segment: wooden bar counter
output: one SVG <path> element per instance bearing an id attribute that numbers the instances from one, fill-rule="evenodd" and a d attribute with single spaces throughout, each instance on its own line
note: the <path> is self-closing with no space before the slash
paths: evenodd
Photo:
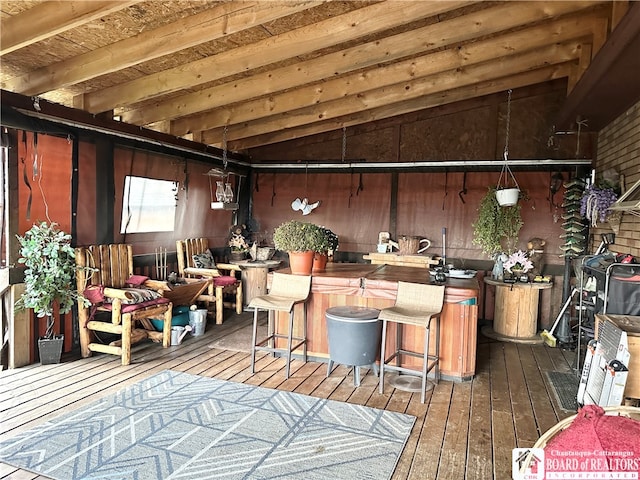
<path id="1" fill-rule="evenodd" d="M 309 356 L 320 359 L 328 359 L 328 346 L 325 313 L 328 308 L 339 306 L 361 306 L 381 309 L 394 305 L 397 289 L 397 282 L 430 283 L 429 271 L 423 268 L 388 265 L 329 263 L 325 272 L 313 273 L 311 292 L 307 305 L 308 323 L 308 337 L 307 347 Z M 440 370 L 443 378 L 453 380 L 470 380 L 475 374 L 477 333 L 477 311 L 478 281 L 474 279 L 448 279 L 445 285 L 445 302 L 440 328 Z M 410 326 L 403 328 L 404 346 L 410 350 L 423 351 L 423 333 Z M 302 311 L 299 304 L 296 308 L 296 322 L 293 336 L 300 334 Z M 283 332 L 289 314 L 279 313 L 277 317 L 278 329 Z M 407 358 L 405 365 L 410 365 L 414 368 L 421 368 L 420 359 Z M 395 339 L 395 325 L 391 324 L 389 339 Z M 289 273 L 287 268 L 278 272 Z M 434 337 L 430 345 L 434 345 Z"/>

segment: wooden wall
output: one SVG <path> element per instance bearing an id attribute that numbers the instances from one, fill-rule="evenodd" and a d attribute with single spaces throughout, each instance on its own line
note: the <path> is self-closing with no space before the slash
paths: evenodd
<path id="1" fill-rule="evenodd" d="M 600 176 L 606 169 L 614 169 L 623 179 L 624 187 L 629 188 L 640 179 L 640 102 L 638 102 L 610 124 L 599 132 L 597 148 L 597 157 L 595 162 L 596 176 Z M 619 229 L 607 222 L 599 224 L 597 228 L 590 230 L 593 235 L 592 252 L 596 249 L 600 242 L 600 234 L 614 231 L 616 235 L 615 245 L 609 249 L 622 253 L 630 253 L 640 260 L 640 217 L 629 213 L 623 213 Z"/>
<path id="2" fill-rule="evenodd" d="M 455 160 L 501 160 L 505 142 L 508 92 L 495 94 L 347 128 L 347 145 L 345 157 L 347 161 L 386 162 L 399 162 Z M 509 137 L 509 159 L 533 159 L 592 158 L 592 143 L 590 135 L 582 132 L 580 151 L 576 153 L 576 136 L 556 135 L 554 124 L 555 116 L 566 95 L 566 81 L 553 81 L 512 91 Z M 342 151 L 342 129 L 326 133 L 252 149 L 248 152 L 253 163 L 266 163 L 274 161 L 296 162 L 300 164 L 316 161 L 341 161 Z"/>
<path id="3" fill-rule="evenodd" d="M 489 260 L 473 242 L 472 224 L 477 217 L 477 205 L 489 186 L 497 185 L 499 171 L 479 168 L 463 173 L 463 167 L 425 171 L 393 171 L 392 164 L 402 162 L 467 161 L 473 167 L 473 160 L 494 160 L 500 167 L 505 141 L 508 103 L 507 92 L 493 95 L 348 128 L 345 161 L 375 163 L 386 162 L 392 166 L 387 173 L 352 173 L 347 169 L 333 173 L 316 173 L 304 165 L 325 161 L 342 162 L 342 130 L 249 150 L 252 162 L 265 165 L 271 162 L 292 162 L 301 167 L 296 171 L 265 173 L 255 169 L 252 213 L 267 239 L 276 226 L 291 218 L 303 218 L 300 213 L 291 211 L 290 204 L 297 197 L 308 197 L 310 202 L 320 200 L 323 204 L 304 219 L 331 227 L 340 237 L 340 251 L 373 252 L 380 231 L 391 231 L 392 235 L 420 235 L 432 240 L 431 251 L 438 255 L 442 250 L 442 227 L 447 229 L 447 256 L 462 259 Z M 553 124 L 554 116 L 566 93 L 564 82 L 551 82 L 513 91 L 512 96 L 509 135 L 509 159 L 560 159 L 589 158 L 591 154 L 591 135 L 582 133 L 578 152 L 576 135 L 555 135 Z M 529 198 L 523 204 L 524 227 L 521 232 L 519 247 L 524 249 L 529 238 L 540 237 L 547 241 L 544 263 L 562 265 L 560 248 L 562 190 L 551 199 L 549 186 L 553 168 L 515 172 L 516 179 Z M 563 172 L 565 180 L 577 173 L 573 166 Z"/>
<path id="4" fill-rule="evenodd" d="M 210 209 L 211 195 L 207 173 L 212 167 L 201 162 L 118 145 L 107 146 L 90 142 L 81 142 L 79 150 L 79 176 L 81 180 L 78 188 L 77 245 L 84 245 L 98 243 L 132 243 L 135 255 L 154 254 L 156 247 L 163 247 L 175 253 L 175 240 L 194 237 L 209 237 L 212 246 L 221 247 L 226 245 L 230 227 L 235 221 L 233 211 L 214 210 Z M 179 182 L 174 232 L 136 233 L 121 234 L 120 229 L 124 179 L 126 175 L 131 175 Z M 100 162 L 101 150 L 109 148 L 111 161 L 106 166 Z M 101 224 L 110 227 L 106 231 L 101 228 Z M 104 187 L 111 184 L 111 190 Z M 212 178 L 214 187 L 216 178 Z M 232 176 L 231 181 L 238 180 Z"/>

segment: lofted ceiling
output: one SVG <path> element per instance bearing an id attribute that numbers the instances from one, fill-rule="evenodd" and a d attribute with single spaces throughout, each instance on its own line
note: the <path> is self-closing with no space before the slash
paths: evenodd
<path id="1" fill-rule="evenodd" d="M 627 2 L 565 1 L 498 2 L 446 1 L 272 1 L 132 0 L 54 1 L 4 0 L 0 3 L 1 15 L 0 59 L 2 89 L 84 110 L 92 114 L 113 116 L 127 123 L 218 147 L 225 139 L 230 150 L 237 151 L 334 130 L 511 89 L 566 77 L 569 95 L 630 7 Z"/>

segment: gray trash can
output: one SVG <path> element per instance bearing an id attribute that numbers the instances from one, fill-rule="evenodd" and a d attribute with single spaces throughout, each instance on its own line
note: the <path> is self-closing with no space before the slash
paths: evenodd
<path id="1" fill-rule="evenodd" d="M 378 374 L 378 368 L 375 362 L 380 351 L 381 329 L 381 324 L 378 319 L 379 309 L 356 306 L 341 306 L 328 308 L 325 313 L 329 350 L 329 360 L 327 372 L 327 377 L 330 375 L 334 362 L 354 367 L 354 385 L 358 387 L 360 383 L 359 366 L 371 365 L 376 375 Z"/>

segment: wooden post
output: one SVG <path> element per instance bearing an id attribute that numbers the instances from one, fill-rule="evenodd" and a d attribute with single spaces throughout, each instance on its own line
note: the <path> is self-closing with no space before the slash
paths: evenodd
<path id="1" fill-rule="evenodd" d="M 30 310 L 26 310 L 16 311 L 15 304 L 25 290 L 25 284 L 16 284 L 11 286 L 8 295 L 4 295 L 5 309 L 8 313 L 9 321 L 9 334 L 8 367 L 13 368 L 21 367 L 31 363 L 31 333 Z"/>

